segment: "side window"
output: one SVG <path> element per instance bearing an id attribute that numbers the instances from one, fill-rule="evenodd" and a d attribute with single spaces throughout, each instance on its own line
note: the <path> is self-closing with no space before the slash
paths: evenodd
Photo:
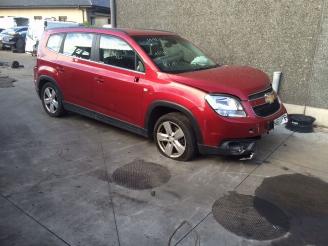
<path id="1" fill-rule="evenodd" d="M 49 37 L 47 44 L 47 48 L 56 52 L 59 52 L 64 35 L 64 34 L 60 33 L 62 34 L 54 34 Z"/>
<path id="2" fill-rule="evenodd" d="M 94 34 L 84 33 L 67 33 L 64 44 L 63 53 L 65 55 L 74 56 L 80 58 L 86 59 L 90 59 L 91 55 L 91 50 L 93 39 Z"/>
<path id="3" fill-rule="evenodd" d="M 106 64 L 127 69 L 141 72 L 145 72 L 145 68 L 141 60 L 134 50 L 130 46 L 130 45 L 121 39 L 112 36 L 106 35 L 102 35 L 100 38 L 100 44 L 99 57 L 100 61 Z"/>

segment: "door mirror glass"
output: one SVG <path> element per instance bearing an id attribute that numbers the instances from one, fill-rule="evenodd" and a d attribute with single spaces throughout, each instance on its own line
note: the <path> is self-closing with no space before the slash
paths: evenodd
<path id="1" fill-rule="evenodd" d="M 139 58 L 140 57 L 136 57 L 137 61 L 136 71 L 141 72 L 145 72 L 145 68 L 142 62 Z"/>

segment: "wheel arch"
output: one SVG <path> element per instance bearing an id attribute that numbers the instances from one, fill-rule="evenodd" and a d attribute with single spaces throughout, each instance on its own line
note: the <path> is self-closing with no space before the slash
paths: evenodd
<path id="1" fill-rule="evenodd" d="M 192 125 L 193 130 L 195 134 L 198 145 L 199 144 L 203 143 L 203 140 L 201 132 L 198 124 L 193 114 L 190 110 L 183 106 L 172 102 L 166 101 L 156 101 L 151 104 L 148 109 L 145 118 L 145 124 L 144 126 L 148 133 L 148 137 L 153 138 L 152 133 L 153 133 L 156 122 L 159 118 L 165 114 L 172 112 L 179 112 L 185 115 L 190 121 Z"/>
<path id="2" fill-rule="evenodd" d="M 41 92 L 42 88 L 47 82 L 51 82 L 55 84 L 58 87 L 56 88 L 60 88 L 57 83 L 56 80 L 49 76 L 45 75 L 41 75 L 38 79 L 37 84 L 38 94 L 41 99 Z"/>

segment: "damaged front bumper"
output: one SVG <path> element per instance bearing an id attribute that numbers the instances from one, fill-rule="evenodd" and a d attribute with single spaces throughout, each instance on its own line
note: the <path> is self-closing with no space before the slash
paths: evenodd
<path id="1" fill-rule="evenodd" d="M 219 146 L 215 147 L 203 145 L 199 144 L 198 147 L 199 151 L 201 154 L 210 155 L 214 155 L 235 156 L 245 156 L 249 155 L 250 156 L 254 154 L 255 153 L 256 145 L 258 138 L 254 139 L 242 139 L 228 140 L 222 141 L 222 142 Z"/>

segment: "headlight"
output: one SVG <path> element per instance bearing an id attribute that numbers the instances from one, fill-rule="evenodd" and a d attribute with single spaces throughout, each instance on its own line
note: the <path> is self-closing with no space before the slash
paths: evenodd
<path id="1" fill-rule="evenodd" d="M 223 95 L 206 95 L 205 98 L 206 100 L 209 104 L 219 115 L 227 117 L 246 117 L 246 114 L 240 102 L 236 99 L 232 97 Z"/>

